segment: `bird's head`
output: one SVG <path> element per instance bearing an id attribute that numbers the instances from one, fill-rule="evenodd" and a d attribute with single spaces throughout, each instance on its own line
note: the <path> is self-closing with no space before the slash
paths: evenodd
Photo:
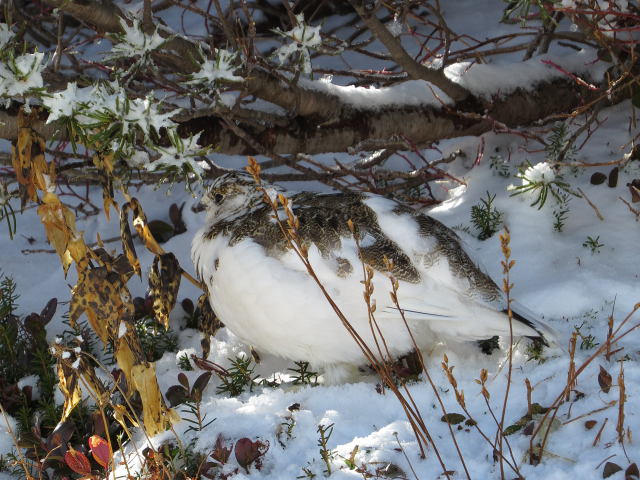
<path id="1" fill-rule="evenodd" d="M 228 221 L 243 215 L 259 207 L 264 206 L 262 191 L 257 186 L 251 175 L 241 172 L 229 172 L 215 179 L 207 189 L 201 201 L 206 212 L 208 222 L 215 223 L 224 220 Z"/>

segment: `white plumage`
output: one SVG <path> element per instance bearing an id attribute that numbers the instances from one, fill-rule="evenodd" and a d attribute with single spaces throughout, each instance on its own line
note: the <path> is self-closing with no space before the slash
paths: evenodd
<path id="1" fill-rule="evenodd" d="M 396 267 L 393 273 L 399 280 L 398 299 L 418 344 L 424 350 L 439 342 L 482 340 L 510 334 L 504 296 L 496 284 L 475 265 L 462 249 L 457 235 L 439 222 L 380 196 L 361 194 L 303 194 L 290 195 L 294 212 L 300 221 L 300 236 L 309 247 L 309 259 L 319 279 L 350 322 L 370 346 L 374 345 L 363 295 L 362 261 L 377 269 L 373 280 L 377 320 L 392 355 L 402 355 L 412 350 L 412 344 L 400 314 L 390 298 L 391 283 L 382 265 L 384 255 L 394 260 Z M 192 258 L 199 276 L 208 287 L 211 305 L 222 322 L 238 337 L 258 350 L 294 360 L 305 360 L 316 366 L 363 363 L 364 356 L 294 252 L 288 249 L 271 210 L 249 176 L 233 173 L 216 179 L 203 199 L 207 212 L 206 224 L 195 236 L 192 246 Z M 548 337 L 550 330 L 530 313 L 518 310 L 513 325 L 513 336 Z M 360 251 L 346 225 L 348 219 L 353 219 L 360 244 Z"/>

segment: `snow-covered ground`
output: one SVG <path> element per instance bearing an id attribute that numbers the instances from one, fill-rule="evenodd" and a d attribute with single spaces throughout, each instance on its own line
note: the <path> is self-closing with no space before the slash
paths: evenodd
<path id="1" fill-rule="evenodd" d="M 448 165 L 449 173 L 465 181 L 466 186 L 447 181 L 436 185 L 436 195 L 444 201 L 428 212 L 459 232 L 471 254 L 478 259 L 494 279 L 501 281 L 501 254 L 497 234 L 482 242 L 475 237 L 469 210 L 489 193 L 496 196 L 494 203 L 511 232 L 512 257 L 517 261 L 512 271 L 513 297 L 545 318 L 558 332 L 557 347 L 545 353 L 546 362 L 527 361 L 523 347 L 517 348 L 505 425 L 514 425 L 527 411 L 525 379 L 531 381 L 533 401 L 548 407 L 565 386 L 569 359 L 566 348 L 574 327 L 602 344 L 607 334 L 607 317 L 612 313 L 617 324 L 640 301 L 638 223 L 620 197 L 631 200 L 626 184 L 640 176 L 638 160 L 621 169 L 616 188 L 588 182 L 594 170 L 608 173 L 611 167 L 562 169 L 563 177 L 575 188 L 580 187 L 602 215 L 602 221 L 585 199 L 574 197 L 562 233 L 553 230 L 552 199 L 540 210 L 530 205 L 535 196 L 512 196 L 508 186 L 522 182 L 514 176 L 525 160 L 535 165 L 545 159 L 540 145 L 517 136 L 485 134 L 483 159 L 474 167 L 479 138 L 464 138 L 440 143 L 444 154 L 461 148 L 467 155 Z M 420 460 L 417 445 L 400 405 L 392 394 L 380 395 L 376 390 L 376 378 L 364 374 L 360 382 L 338 386 L 258 387 L 235 398 L 216 394 L 217 380 L 212 380 L 205 391 L 202 405 L 212 423 L 200 433 L 188 432 L 186 421 L 174 427 L 183 442 L 196 436 L 196 449 L 210 452 L 219 434 L 231 442 L 243 437 L 269 442 L 261 470 L 242 471 L 229 478 L 293 479 L 304 474 L 303 467 L 321 477 L 325 468 L 318 449 L 318 425 L 335 425 L 328 446 L 335 451 L 332 479 L 362 478 L 362 474 L 350 469 L 344 459 L 358 446 L 355 462 L 371 471 L 393 462 L 410 478 L 440 478 L 441 468 L 432 449 Z M 616 378 L 623 358 L 626 384 L 625 425 L 633 434 L 640 430 L 640 371 L 639 367 L 640 332 L 634 332 L 619 343 L 622 348 L 609 362 L 599 357 L 581 374 L 576 389 L 585 395 L 561 406 L 541 464 L 533 467 L 524 460 L 530 437 L 518 432 L 508 437 L 523 475 L 528 479 L 600 478 L 604 459 L 625 467 L 636 460 L 633 442 L 626 445 L 629 462 L 617 441 L 618 393 Z M 18 283 L 20 313 L 38 312 L 51 296 L 62 302 L 48 330 L 50 340 L 64 329 L 62 321 L 75 279 L 72 270 L 65 280 L 57 256 L 49 253 L 20 253 L 24 249 L 50 249 L 34 207 L 18 217 L 18 236 L 12 241 L 3 233 L 0 237 L 1 269 Z M 496 428 L 475 380 L 483 367 L 489 371 L 490 404 L 497 415 L 501 410 L 506 383 L 505 351 L 486 357 L 472 344 L 462 348 L 440 347 L 428 356 L 428 367 L 448 412 L 462 413 L 440 365 L 445 350 L 474 421 L 493 439 Z M 163 189 L 145 188 L 133 193 L 145 208 L 148 218 L 168 221 L 169 204 L 187 202 L 183 213 L 188 232 L 171 238 L 163 247 L 174 253 L 188 271 L 191 267 L 189 256 L 191 237 L 203 222 L 202 214 L 194 214 L 189 208 L 196 200 L 176 185 L 170 195 Z M 625 152 L 618 147 L 627 142 L 631 105 L 624 103 L 601 112 L 604 122 L 574 159 L 578 162 L 606 162 L 620 159 Z M 466 478 L 432 388 L 422 381 L 409 387 L 448 470 L 456 471 L 452 478 Z M 492 461 L 492 448 L 472 427 L 453 428 L 472 479 L 500 478 L 499 467 Z M 210 360 L 228 367 L 229 359 L 249 350 L 224 328 L 213 342 Z M 102 214 L 79 220 L 79 227 L 90 242 L 98 232 L 103 239 L 118 235 L 117 218 L 108 223 Z M 200 333 L 191 329 L 178 330 L 184 314 L 178 305 L 172 314 L 181 352 L 200 351 Z M 178 381 L 177 353 L 166 353 L 156 366 L 162 393 Z M 266 356 L 255 371 L 264 377 L 279 376 L 286 380 L 291 363 Z M 597 377 L 601 365 L 615 378 L 608 394 L 600 390 Z M 178 298 L 197 298 L 197 290 L 183 281 Z M 489 156 L 502 156 L 508 177 L 499 174 Z M 129 283 L 133 295 L 144 295 L 146 283 L 135 279 Z M 580 338 L 575 358 L 578 367 L 595 349 L 580 349 Z M 153 256 L 137 245 L 143 268 L 149 268 Z M 282 423 L 296 421 L 289 439 L 281 435 Z M 7 434 L 0 435 L 0 454 L 11 450 Z M 173 439 L 174 433 L 168 432 L 153 439 L 156 444 Z M 598 239 L 599 248 L 583 247 L 586 238 Z M 583 422 L 596 419 L 597 426 L 588 431 Z M 200 374 L 198 370 L 184 373 L 193 381 Z M 595 436 L 607 420 L 597 445 L 593 446 Z M 238 467 L 232 455 L 227 470 L 231 471 Z M 91 197 L 100 205 L 100 192 L 96 190 Z M 289 411 L 288 406 L 299 403 L 299 410 Z M 633 316 L 630 326 L 640 321 L 640 315 Z M 138 433 L 138 447 L 146 442 Z M 130 448 L 132 466 L 136 460 Z M 622 472 L 610 478 L 623 478 Z"/>
<path id="2" fill-rule="evenodd" d="M 436 145 L 444 157 L 460 148 L 466 155 L 441 167 L 466 184 L 444 181 L 432 186 L 441 203 L 427 212 L 458 231 L 470 253 L 500 285 L 502 255 L 497 234 L 486 240 L 478 241 L 469 213 L 489 192 L 511 233 L 513 298 L 542 316 L 558 332 L 557 345 L 544 353 L 545 362 L 528 361 L 524 347 L 516 348 L 505 426 L 513 425 L 527 412 L 526 378 L 532 383 L 532 401 L 549 407 L 565 386 L 569 361 L 567 346 L 575 327 L 594 344 L 605 342 L 609 314 L 618 325 L 640 299 L 640 224 L 620 198 L 631 200 L 626 184 L 640 177 L 640 161 L 634 160 L 621 169 L 616 188 L 589 183 L 595 170 L 608 174 L 613 165 L 590 168 L 563 168 L 560 172 L 573 189 L 581 188 L 598 212 L 584 198 L 572 197 L 562 233 L 554 230 L 553 198 L 540 210 L 529 205 L 536 199 L 528 194 L 513 197 L 510 185 L 521 185 L 517 170 L 546 160 L 540 143 L 514 135 L 486 133 L 482 138 L 457 138 Z M 432 447 L 423 460 L 400 404 L 391 393 L 379 394 L 374 376 L 363 374 L 359 382 L 336 386 L 308 386 L 256 387 L 236 398 L 215 393 L 220 381 L 213 379 L 205 390 L 202 404 L 208 419 L 216 419 L 201 432 L 188 431 L 189 423 L 183 422 L 153 440 L 156 445 L 175 440 L 176 433 L 185 444 L 195 437 L 195 449 L 210 452 L 220 434 L 231 444 L 244 436 L 270 444 L 261 469 L 241 470 L 232 455 L 226 468 L 230 479 L 284 479 L 322 477 L 325 469 L 318 447 L 318 426 L 334 424 L 328 447 L 334 451 L 332 479 L 368 478 L 344 461 L 358 445 L 355 463 L 371 472 L 394 463 L 404 474 L 396 478 L 425 479 L 445 478 Z M 640 331 L 634 331 L 620 342 L 621 349 L 608 361 L 599 357 L 580 375 L 576 389 L 583 394 L 560 406 L 541 464 L 532 467 L 525 460 L 530 438 L 519 431 L 508 437 L 522 475 L 529 480 L 600 478 L 606 460 L 624 467 L 639 460 L 632 436 L 640 431 Z M 0 223 L 0 273 L 12 277 L 18 285 L 20 315 L 40 311 L 50 297 L 58 297 L 60 307 L 46 330 L 50 342 L 66 328 L 62 322 L 76 278 L 72 267 L 65 279 L 57 255 L 34 251 L 50 249 L 34 205 L 17 217 L 18 235 L 11 241 Z M 476 382 L 481 368 L 487 368 L 491 410 L 500 415 L 507 379 L 505 350 L 484 356 L 474 344 L 463 347 L 439 347 L 427 356 L 428 368 L 448 412 L 462 413 L 440 364 L 445 351 L 470 413 L 482 431 L 493 439 L 497 428 Z M 526 64 L 510 65 L 522 51 L 491 63 L 448 67 L 449 77 L 465 72 L 460 81 L 478 94 L 501 92 L 561 74 L 535 58 Z M 603 122 L 573 159 L 580 163 L 604 163 L 619 160 L 629 151 L 634 111 L 627 101 L 598 114 Z M 187 232 L 169 239 L 162 247 L 175 254 L 183 268 L 191 272 L 190 243 L 204 216 L 189 209 L 197 201 L 176 184 L 169 195 L 165 187 L 129 192 L 139 199 L 149 219 L 169 220 L 169 204 L 186 202 L 184 216 Z M 449 28 L 480 39 L 520 31 L 519 25 L 498 23 L 503 2 L 461 0 L 444 4 Z M 424 82 L 412 81 L 387 90 L 338 86 L 346 81 L 338 76 L 332 85 L 317 79 L 312 86 L 335 94 L 355 105 L 402 103 L 410 105 L 433 103 L 433 93 Z M 409 388 L 452 478 L 467 478 L 431 386 L 421 380 Z M 492 448 L 473 427 L 453 428 L 471 479 L 500 479 L 500 468 L 493 460 Z M 178 305 L 172 314 L 172 324 L 179 337 L 178 352 L 166 353 L 155 365 L 162 393 L 177 382 L 179 355 L 200 352 L 200 332 L 182 328 L 184 313 Z M 108 222 L 102 213 L 84 218 L 78 213 L 78 229 L 83 230 L 87 243 L 120 235 L 117 214 Z M 249 350 L 224 328 L 213 341 L 209 360 L 227 367 L 230 359 Z M 624 427 L 630 431 L 625 450 L 617 441 L 619 360 L 624 360 L 626 395 Z M 579 72 L 596 58 L 593 50 L 565 57 L 568 49 L 556 47 L 547 57 Z M 264 355 L 255 372 L 265 378 L 290 378 L 292 363 Z M 179 32 L 181 20 L 187 29 L 202 30 L 188 11 L 182 16 L 165 12 L 167 22 Z M 246 158 L 212 155 L 219 164 L 231 168 L 244 168 Z M 601 366 L 613 376 L 613 387 L 605 394 L 597 380 Z M 0 418 L 0 456 L 12 450 L 12 442 Z M 378 69 L 388 65 L 373 65 L 369 57 L 349 59 L 353 68 Z M 153 257 L 136 239 L 136 247 L 144 270 L 149 270 Z M 178 297 L 196 300 L 199 290 L 183 280 Z M 597 348 L 581 348 L 581 338 L 574 359 L 579 367 Z M 134 296 L 145 296 L 146 282 L 133 278 L 128 285 Z M 548 139 L 552 125 L 540 126 L 537 135 Z M 91 190 L 93 204 L 102 205 L 101 191 Z M 139 430 L 135 436 L 140 451 L 147 441 Z M 290 438 L 282 434 L 283 423 L 293 423 Z M 131 467 L 138 461 L 134 449 L 127 447 Z M 192 383 L 201 371 L 184 372 Z M 431 159 L 441 155 L 432 149 L 422 153 Z M 107 41 L 91 47 L 101 51 L 110 47 Z M 11 151 L 8 142 L 0 141 L 0 151 Z M 629 319 L 630 327 L 640 321 L 640 313 Z M 342 163 L 355 160 L 345 155 L 337 156 Z M 592 429 L 584 427 L 587 420 L 598 421 Z M 317 157 L 331 163 L 333 153 Z M 120 243 L 108 243 L 106 247 L 120 250 Z M 608 478 L 620 480 L 625 476 L 620 472 Z M 484 156 L 476 162 L 481 143 Z"/>

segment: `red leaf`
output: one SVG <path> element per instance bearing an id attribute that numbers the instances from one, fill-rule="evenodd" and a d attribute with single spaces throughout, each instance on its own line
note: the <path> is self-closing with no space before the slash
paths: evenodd
<path id="1" fill-rule="evenodd" d="M 259 446 L 259 442 L 254 442 L 249 439 L 245 437 L 240 439 L 236 442 L 235 449 L 235 456 L 238 463 L 248 471 L 248 466 L 256 460 L 260 455 Z"/>
<path id="2" fill-rule="evenodd" d="M 111 461 L 112 457 L 108 442 L 107 442 L 101 437 L 97 435 L 94 435 L 89 438 L 88 443 L 93 457 L 99 465 L 100 464 L 103 468 L 107 469 Z"/>
<path id="3" fill-rule="evenodd" d="M 64 458 L 67 465 L 75 472 L 82 475 L 89 475 L 91 472 L 91 468 L 90 463 L 86 456 L 82 453 L 72 448 L 64 454 Z"/>

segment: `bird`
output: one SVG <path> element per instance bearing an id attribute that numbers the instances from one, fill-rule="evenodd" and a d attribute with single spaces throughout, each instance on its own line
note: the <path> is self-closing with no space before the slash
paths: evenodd
<path id="1" fill-rule="evenodd" d="M 369 310 L 363 296 L 363 264 L 373 272 L 371 304 L 375 303 L 373 315 L 390 354 L 397 357 L 413 351 L 414 341 L 421 350 L 427 350 L 438 343 L 480 341 L 502 336 L 529 337 L 547 344 L 554 331 L 527 308 L 512 305 L 512 328 L 507 313 L 507 299 L 503 291 L 467 254 L 458 235 L 435 218 L 381 195 L 356 192 L 287 192 L 279 185 L 263 183 L 258 187 L 255 178 L 245 172 L 233 171 L 215 178 L 206 189 L 201 201 L 206 212 L 204 225 L 193 237 L 191 255 L 197 275 L 207 289 L 211 306 L 220 321 L 240 339 L 260 352 L 296 361 L 305 361 L 328 372 L 341 371 L 341 366 L 365 364 L 366 357 L 333 309 L 318 284 L 322 286 L 366 344 L 373 347 L 376 340 L 370 324 Z M 265 194 L 271 199 L 284 194 L 297 221 L 297 237 L 308 253 L 308 260 L 318 281 L 313 278 L 283 233 L 282 212 L 277 215 Z M 397 280 L 397 304 L 391 300 L 391 279 Z"/>

